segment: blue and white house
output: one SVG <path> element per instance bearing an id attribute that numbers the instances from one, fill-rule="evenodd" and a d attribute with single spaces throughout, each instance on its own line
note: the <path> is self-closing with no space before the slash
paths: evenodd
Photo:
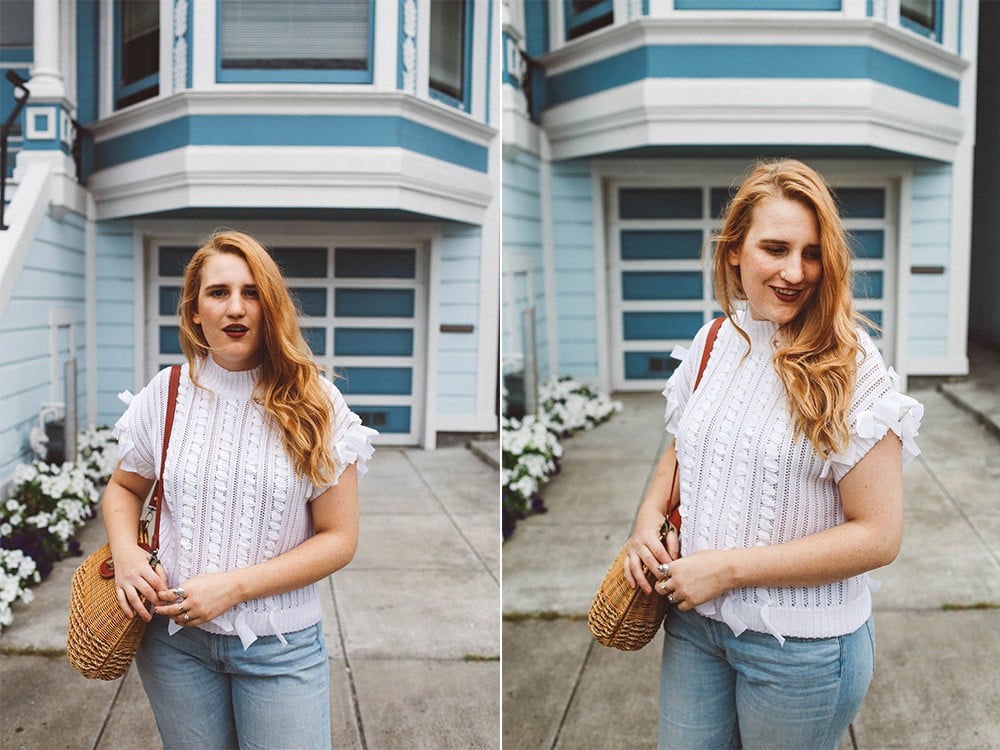
<path id="1" fill-rule="evenodd" d="M 716 311 L 703 251 L 732 189 L 757 157 L 792 156 L 814 165 L 834 186 L 856 246 L 856 305 L 880 327 L 876 339 L 888 362 L 904 376 L 966 374 L 978 11 L 975 0 L 618 0 L 565 1 L 503 0 L 503 347 L 505 362 L 524 353 L 522 312 L 532 307 L 539 377 L 567 374 L 610 390 L 659 389 L 672 366 L 667 356 L 675 344 L 684 344 Z"/>
<path id="2" fill-rule="evenodd" d="M 3 119 L 14 110 L 17 74 L 30 92 L 10 138 L 11 160 L 0 246 L 0 485 L 28 454 L 28 437 L 44 404 L 65 405 L 66 361 L 74 359 L 78 424 L 112 424 L 123 408 L 115 394 L 140 387 L 159 369 L 181 359 L 174 316 L 182 268 L 201 238 L 222 225 L 250 232 L 270 246 L 298 299 L 308 340 L 318 361 L 344 376 L 338 383 L 355 411 L 380 432 L 380 443 L 435 447 L 439 434 L 496 431 L 501 207 L 500 7 L 479 0 L 2 0 Z"/>

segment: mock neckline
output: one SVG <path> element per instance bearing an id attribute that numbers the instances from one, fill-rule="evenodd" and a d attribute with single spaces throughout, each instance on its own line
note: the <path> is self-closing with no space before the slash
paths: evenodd
<path id="1" fill-rule="evenodd" d="M 743 310 L 738 313 L 738 325 L 749 335 L 752 351 L 761 351 L 770 353 L 774 350 L 777 337 L 778 324 L 769 320 L 755 320 L 747 310 Z"/>
<path id="2" fill-rule="evenodd" d="M 217 394 L 224 397 L 247 400 L 252 398 L 263 366 L 259 365 L 252 369 L 241 371 L 231 371 L 220 366 L 210 355 L 198 362 L 197 379 L 200 385 Z"/>

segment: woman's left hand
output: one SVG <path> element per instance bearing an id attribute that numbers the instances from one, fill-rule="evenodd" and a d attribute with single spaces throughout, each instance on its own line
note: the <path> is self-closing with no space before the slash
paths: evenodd
<path id="1" fill-rule="evenodd" d="M 656 592 L 667 597 L 669 602 L 677 605 L 678 609 L 686 611 L 694 608 L 721 595 L 732 587 L 731 555 L 727 551 L 703 550 L 670 562 L 666 578 L 658 582 L 655 587 Z"/>
<path id="2" fill-rule="evenodd" d="M 154 613 L 169 617 L 178 625 L 185 627 L 199 625 L 210 621 L 237 604 L 239 600 L 235 593 L 230 574 L 226 573 L 201 573 L 173 588 L 165 589 L 159 592 L 160 602 L 168 602 L 156 607 Z"/>

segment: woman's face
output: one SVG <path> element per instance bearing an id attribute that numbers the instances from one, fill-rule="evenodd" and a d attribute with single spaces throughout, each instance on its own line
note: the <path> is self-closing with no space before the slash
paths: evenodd
<path id="1" fill-rule="evenodd" d="M 248 265 L 241 256 L 231 253 L 218 253 L 208 257 L 201 268 L 201 281 L 196 311 L 192 317 L 193 323 L 200 325 L 213 357 L 220 366 L 231 371 L 249 370 L 260 363 L 263 357 L 263 316 L 255 281 Z"/>
<path id="2" fill-rule="evenodd" d="M 770 197 L 760 201 L 754 209 L 752 222 L 741 247 L 730 251 L 729 263 L 737 268 L 752 318 L 756 320 L 768 320 L 783 326 L 794 320 L 812 297 L 822 278 L 821 248 L 818 224 L 814 211 L 805 203 L 780 197 Z"/>

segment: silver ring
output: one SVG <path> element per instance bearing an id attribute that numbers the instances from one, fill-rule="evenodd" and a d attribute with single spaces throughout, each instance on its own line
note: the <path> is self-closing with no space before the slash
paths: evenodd
<path id="1" fill-rule="evenodd" d="M 179 614 L 186 613 L 186 611 L 182 603 L 178 603 L 177 605 Z"/>
<path id="2" fill-rule="evenodd" d="M 186 593 L 185 589 L 181 587 L 177 587 L 172 589 L 172 593 L 182 601 L 186 598 Z"/>
<path id="3" fill-rule="evenodd" d="M 185 612 L 184 614 L 184 618 L 185 622 L 190 621 L 191 617 L 190 617 L 189 613 Z"/>
<path id="4" fill-rule="evenodd" d="M 673 604 L 675 603 L 675 599 L 673 593 L 671 593 L 667 595 L 667 600 L 668 604 Z"/>
<path id="5" fill-rule="evenodd" d="M 664 563 L 657 566 L 658 571 L 665 575 L 669 575 L 669 563 Z"/>

